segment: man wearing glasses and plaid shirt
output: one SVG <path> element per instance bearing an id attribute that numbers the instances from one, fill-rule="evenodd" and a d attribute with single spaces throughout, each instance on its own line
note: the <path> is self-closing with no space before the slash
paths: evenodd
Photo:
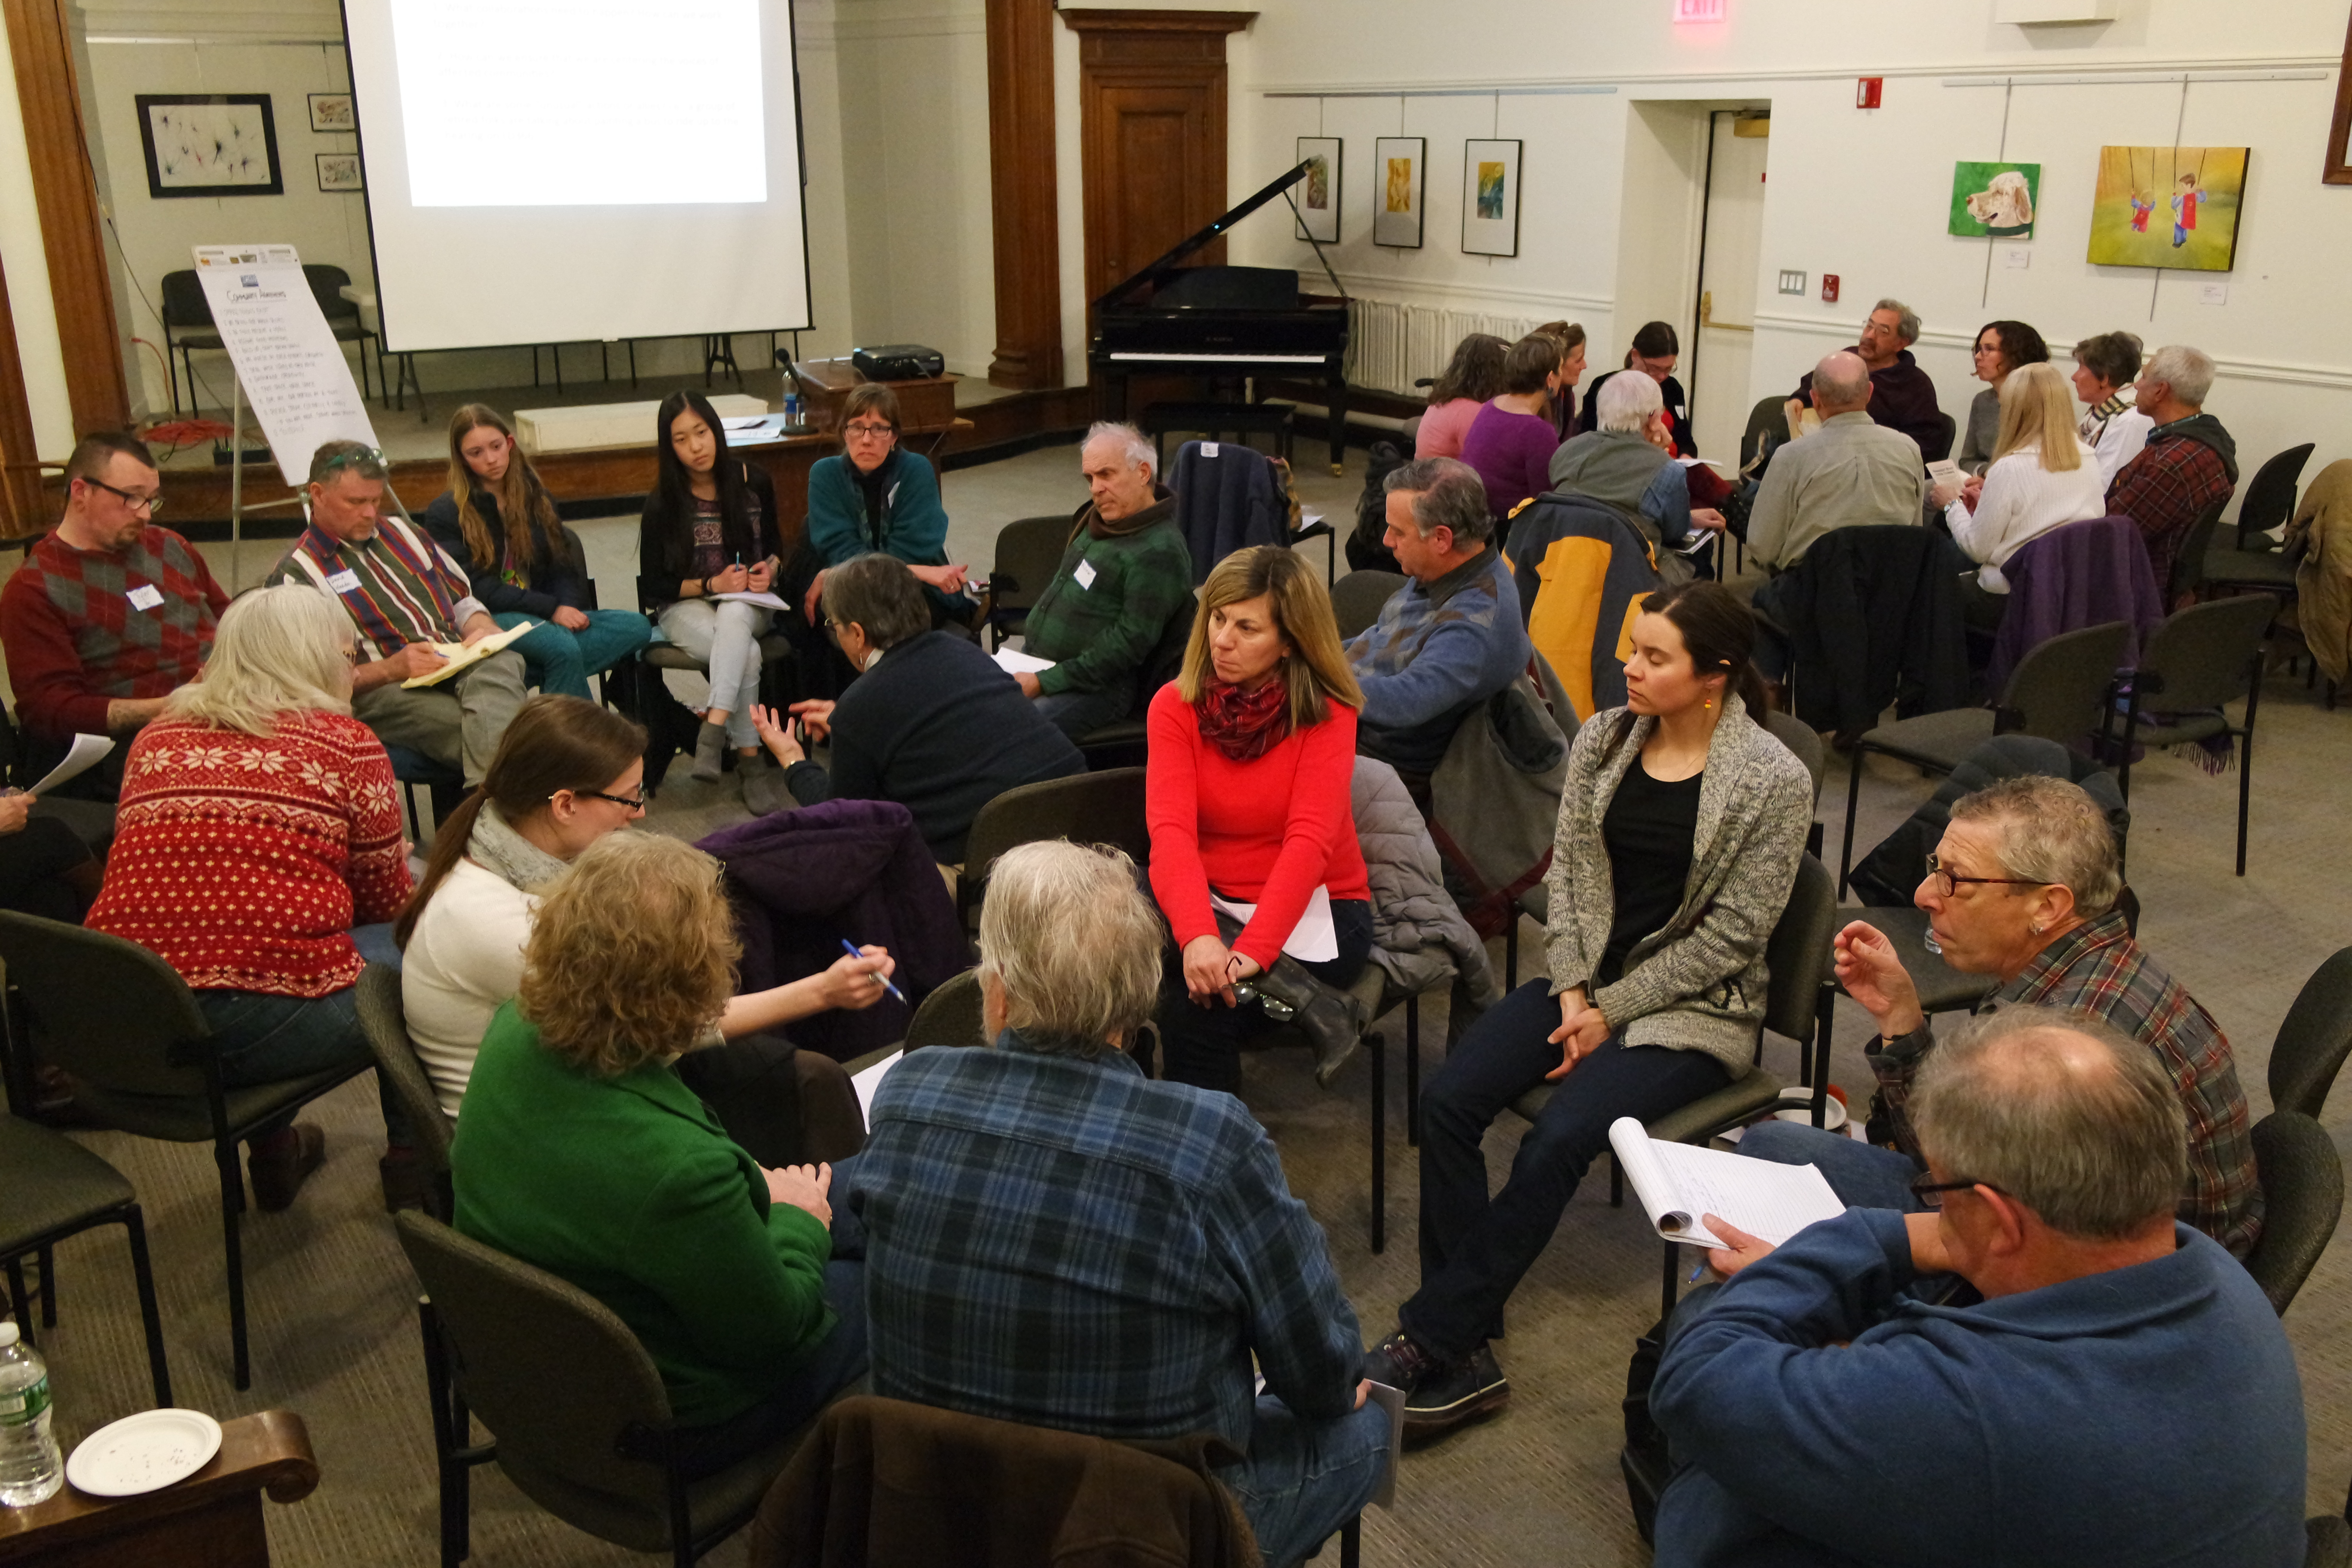
<path id="1" fill-rule="evenodd" d="M 0 595 L 0 631 L 21 719 L 35 745 L 31 763 L 38 772 L 62 755 L 76 733 L 128 735 L 155 717 L 171 691 L 196 678 L 228 597 L 185 538 L 152 523 L 162 506 L 158 468 L 145 444 L 126 432 L 88 436 L 74 449 L 66 467 L 68 502 L 58 527 L 33 545 Z M 125 752 L 121 749 L 66 789 L 112 798 Z"/>

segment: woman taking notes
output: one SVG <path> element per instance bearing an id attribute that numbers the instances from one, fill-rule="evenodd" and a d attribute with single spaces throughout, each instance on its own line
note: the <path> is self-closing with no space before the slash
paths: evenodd
<path id="1" fill-rule="evenodd" d="M 1232 553 L 1208 574 L 1181 673 L 1150 701 L 1146 814 L 1151 839 L 1150 880 L 1178 952 L 1164 967 L 1159 1024 L 1166 1047 L 1167 1079 L 1236 1093 L 1241 1040 L 1257 1015 L 1239 1011 L 1236 985 L 1267 975 L 1288 951 L 1317 982 L 1345 988 L 1360 974 L 1371 945 L 1370 890 L 1351 815 L 1350 792 L 1360 693 L 1339 641 L 1327 593 L 1302 560 L 1282 546 L 1255 546 Z M 1357 1022 L 1344 1002 L 1279 972 L 1266 982 L 1287 1000 L 1301 991 L 1317 1005 L 1299 1007 L 1298 1023 L 1318 1047 L 1318 1078 L 1328 1085 L 1356 1046 Z M 1250 909 L 1220 920 L 1214 899 Z"/>
<path id="2" fill-rule="evenodd" d="M 574 574 L 555 503 L 499 414 L 483 404 L 469 404 L 455 411 L 449 429 L 449 488 L 418 516 L 427 531 L 467 569 L 472 592 L 503 629 L 534 619 L 541 624 L 510 646 L 525 657 L 530 681 L 546 692 L 589 698 L 588 676 L 606 670 L 649 642 L 651 628 L 645 616 L 633 611 L 586 608 L 592 587 Z"/>
<path id="3" fill-rule="evenodd" d="M 1953 539 L 1981 568 L 1962 582 L 1964 612 L 1970 626 L 1992 631 L 2001 624 L 2010 585 L 2000 568 L 2022 544 L 2064 523 L 2106 516 L 2105 489 L 2098 465 L 2075 434 L 2073 399 L 2066 377 L 2045 363 L 2021 366 L 2009 374 L 2000 390 L 2000 425 L 1993 458 L 1980 482 L 1939 484 L 1931 494 L 1934 503 L 1943 508 Z"/>
<path id="4" fill-rule="evenodd" d="M 1507 1402 L 1509 1390 L 1486 1342 L 1502 1331 L 1502 1310 L 1522 1276 L 1549 1243 L 1569 1200 L 1620 1116 L 1647 1121 L 1721 1088 L 1750 1063 L 1769 981 L 1764 949 L 1790 896 L 1811 816 L 1811 783 L 1805 766 L 1761 726 L 1762 686 L 1749 661 L 1756 630 L 1749 610 L 1727 588 L 1702 581 L 1647 596 L 1632 626 L 1625 708 L 1598 712 L 1578 731 L 1570 752 L 1549 887 L 1548 979 L 1524 984 L 1475 1022 L 1427 1087 L 1423 1102 L 1421 1287 L 1399 1310 L 1400 1331 L 1367 1356 L 1366 1375 L 1404 1390 L 1407 1431 L 1436 1431 Z M 1521 1141 L 1507 1183 L 1490 1198 L 1483 1135 L 1516 1099 L 1549 1080 L 1558 1089 Z"/>
<path id="5" fill-rule="evenodd" d="M 691 391 L 671 394 L 657 413 L 657 481 L 641 517 L 639 595 L 669 641 L 709 667 L 710 699 L 695 746 L 692 776 L 711 783 L 720 778 L 724 751 L 730 742 L 747 762 L 761 753 L 748 710 L 757 697 L 761 667 L 760 638 L 772 624 L 769 609 L 740 600 L 719 601 L 719 595 L 770 592 L 780 563 L 777 510 L 772 483 L 763 470 L 728 455 L 722 423 L 707 400 Z M 787 805 L 777 779 L 756 768 L 744 772 L 745 801 L 758 813 Z"/>
<path id="6" fill-rule="evenodd" d="M 457 1229 L 567 1280 L 614 1310 L 659 1366 L 678 1428 L 675 1438 L 688 1476 L 709 1474 L 793 1429 L 866 1368 L 861 1267 L 831 1261 L 830 1167 L 764 1168 L 730 1139 L 672 1065 L 719 1019 L 733 987 L 737 947 L 717 861 L 687 845 L 655 834 L 613 834 L 589 849 L 541 905 L 525 952 L 520 1000 L 500 1009 L 484 1041 L 451 1153 Z"/>

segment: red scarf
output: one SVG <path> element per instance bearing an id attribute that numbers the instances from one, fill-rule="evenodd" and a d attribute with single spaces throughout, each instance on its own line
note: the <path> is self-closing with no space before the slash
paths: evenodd
<path id="1" fill-rule="evenodd" d="M 1286 737 L 1289 729 L 1286 685 L 1278 670 L 1253 691 L 1211 678 L 1196 707 L 1200 734 L 1235 762 L 1254 761 Z"/>

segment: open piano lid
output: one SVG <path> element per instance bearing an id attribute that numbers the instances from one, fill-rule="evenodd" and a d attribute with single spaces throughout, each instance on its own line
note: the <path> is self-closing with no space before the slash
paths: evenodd
<path id="1" fill-rule="evenodd" d="M 1147 285 L 1155 294 L 1181 270 L 1178 264 L 1279 195 L 1296 210 L 1296 205 L 1289 195 L 1290 188 L 1304 177 L 1313 162 L 1310 158 L 1300 163 L 1108 290 L 1093 302 L 1097 309 L 1124 303 L 1123 297 L 1140 292 Z M 1313 246 L 1336 292 L 1343 299 L 1348 296 L 1318 243 L 1310 237 L 1307 242 Z M 1188 302 L 1180 297 L 1153 301 L 1164 308 L 1183 308 Z M 1235 268 L 1227 269 L 1236 273 L 1271 270 Z M 1276 308 L 1294 308 L 1297 302 L 1294 299 Z"/>

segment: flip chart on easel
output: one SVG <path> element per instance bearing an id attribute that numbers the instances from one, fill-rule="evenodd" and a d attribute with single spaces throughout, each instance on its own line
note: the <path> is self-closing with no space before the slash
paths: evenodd
<path id="1" fill-rule="evenodd" d="M 268 441 L 275 462 L 289 486 L 303 482 L 315 449 L 329 440 L 348 438 L 380 446 L 347 361 L 306 280 L 296 247 L 285 245 L 194 247 L 196 271 L 225 347 Z"/>

